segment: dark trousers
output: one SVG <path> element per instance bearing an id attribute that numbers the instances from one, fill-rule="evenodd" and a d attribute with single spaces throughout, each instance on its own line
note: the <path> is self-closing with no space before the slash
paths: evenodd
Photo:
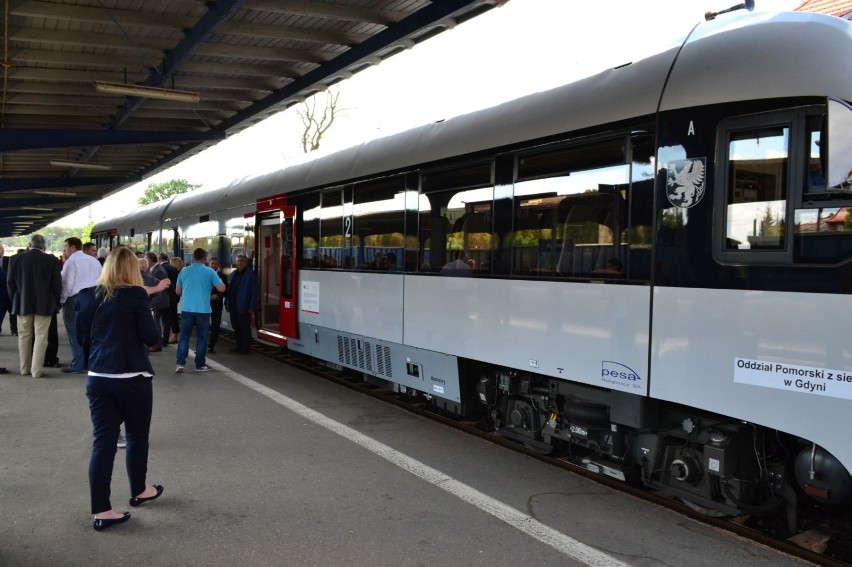
<path id="1" fill-rule="evenodd" d="M 180 317 L 177 309 L 177 305 L 170 307 L 170 316 L 171 332 L 175 334 L 180 334 Z"/>
<path id="2" fill-rule="evenodd" d="M 58 364 L 58 351 L 59 347 L 57 315 L 55 313 L 51 318 L 49 329 L 48 328 L 47 347 L 45 353 L 44 363 L 45 367 L 53 367 Z"/>
<path id="3" fill-rule="evenodd" d="M 211 319 L 210 330 L 209 349 L 214 349 L 217 343 L 219 337 L 222 318 L 223 306 L 221 302 L 211 302 Z"/>
<path id="4" fill-rule="evenodd" d="M 62 308 L 63 320 L 69 342 L 71 346 L 72 357 L 68 367 L 77 372 L 85 370 L 83 345 L 77 336 L 76 321 L 76 294 L 67 298 Z M 56 321 L 52 321 L 53 326 Z"/>
<path id="5" fill-rule="evenodd" d="M 4 305 L 0 305 L 0 331 L 2 331 L 2 327 L 8 308 Z M 11 318 L 12 316 L 10 312 L 10 314 L 10 324 L 11 322 Z M 16 331 L 17 333 L 16 329 L 12 329 Z"/>
<path id="6" fill-rule="evenodd" d="M 146 490 L 147 463 L 149 447 L 149 434 L 152 411 L 152 381 L 150 377 L 139 376 L 132 378 L 107 378 L 89 375 L 86 391 L 90 409 L 94 436 L 92 453 L 89 465 L 89 477 L 91 500 L 91 512 L 95 514 L 113 509 L 110 502 L 110 485 L 121 422 L 125 423 L 126 449 L 126 468 L 130 486 L 130 494 L 134 497 Z"/>
<path id="7" fill-rule="evenodd" d="M 17 320 L 17 315 L 10 313 L 9 316 L 10 331 L 13 333 L 18 333 Z"/>
<path id="8" fill-rule="evenodd" d="M 250 352 L 251 340 L 251 313 L 239 313 L 230 312 L 231 325 L 234 330 L 236 344 L 236 348 L 239 352 L 246 353 Z"/>
<path id="9" fill-rule="evenodd" d="M 172 327 L 172 307 L 164 307 L 166 308 L 159 309 L 155 311 L 155 319 L 162 330 L 162 342 L 161 346 L 168 346 L 170 334 Z"/>

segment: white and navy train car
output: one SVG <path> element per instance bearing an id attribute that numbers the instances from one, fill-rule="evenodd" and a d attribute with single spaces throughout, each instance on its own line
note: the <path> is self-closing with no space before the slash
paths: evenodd
<path id="1" fill-rule="evenodd" d="M 499 433 L 538 448 L 570 447 L 590 469 L 621 479 L 636 479 L 706 510 L 728 513 L 769 511 L 803 492 L 823 503 L 849 502 L 852 492 L 848 415 L 852 414 L 852 350 L 845 331 L 852 313 L 852 24 L 841 19 L 804 13 L 727 15 L 696 26 L 683 42 L 662 53 L 553 90 L 365 144 L 309 163 L 234 183 L 218 191 L 185 195 L 95 228 L 97 236 L 185 255 L 202 245 L 231 265 L 233 253 L 248 252 L 260 277 L 257 337 L 288 344 L 291 349 L 386 380 L 399 390 L 427 397 L 437 406 L 463 415 L 486 410 Z"/>

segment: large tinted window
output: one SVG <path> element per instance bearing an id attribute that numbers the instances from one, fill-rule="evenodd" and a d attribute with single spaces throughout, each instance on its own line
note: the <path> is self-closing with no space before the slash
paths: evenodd
<path id="1" fill-rule="evenodd" d="M 551 150 L 518 157 L 518 179 L 514 185 L 515 205 L 513 232 L 507 235 L 503 245 L 512 249 L 512 274 L 525 276 L 623 278 L 628 234 L 627 211 L 630 183 L 630 167 L 626 160 L 628 137 Z"/>
<path id="2" fill-rule="evenodd" d="M 453 276 L 466 276 L 491 273 L 492 250 L 497 241 L 493 232 L 493 203 L 492 162 L 485 162 L 457 168 L 426 173 L 421 177 L 420 217 L 419 221 L 420 271 Z"/>
<path id="3" fill-rule="evenodd" d="M 299 264 L 300 268 L 308 268 L 317 267 L 319 262 L 320 218 L 321 211 L 320 202 L 320 193 L 312 192 L 291 197 L 287 200 L 296 207 L 299 220 L 298 226 L 301 237 L 300 249 L 301 253 Z"/>
<path id="4" fill-rule="evenodd" d="M 354 185 L 354 201 L 352 222 L 353 228 L 353 245 L 350 253 L 344 260 L 342 267 L 394 271 L 402 271 L 404 254 L 405 195 L 405 176 L 394 176 L 361 183 Z"/>

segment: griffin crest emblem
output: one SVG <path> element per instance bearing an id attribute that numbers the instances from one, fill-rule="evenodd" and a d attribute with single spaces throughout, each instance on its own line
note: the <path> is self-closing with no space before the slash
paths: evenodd
<path id="1" fill-rule="evenodd" d="M 674 161 L 667 164 L 667 179 L 666 186 L 667 198 L 673 206 L 681 208 L 690 208 L 698 204 L 704 196 L 705 190 L 706 168 L 706 158 L 691 158 L 687 159 Z"/>

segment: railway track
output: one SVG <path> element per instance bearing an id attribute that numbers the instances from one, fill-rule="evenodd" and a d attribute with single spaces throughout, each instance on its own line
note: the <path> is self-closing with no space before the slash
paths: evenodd
<path id="1" fill-rule="evenodd" d="M 761 517 L 741 516 L 736 518 L 716 517 L 704 513 L 689 505 L 638 486 L 634 486 L 590 471 L 580 464 L 568 458 L 545 454 L 491 432 L 486 421 L 466 421 L 439 413 L 421 398 L 399 393 L 371 380 L 365 380 L 361 373 L 312 359 L 279 346 L 255 341 L 252 350 L 266 356 L 340 385 L 436 421 L 570 472 L 581 475 L 609 487 L 675 511 L 692 519 L 733 533 L 737 535 L 817 565 L 828 567 L 852 567 L 852 512 L 847 510 L 829 511 L 807 503 L 801 503 L 797 513 L 798 522 L 802 529 L 790 536 L 784 511 L 774 516 Z"/>

